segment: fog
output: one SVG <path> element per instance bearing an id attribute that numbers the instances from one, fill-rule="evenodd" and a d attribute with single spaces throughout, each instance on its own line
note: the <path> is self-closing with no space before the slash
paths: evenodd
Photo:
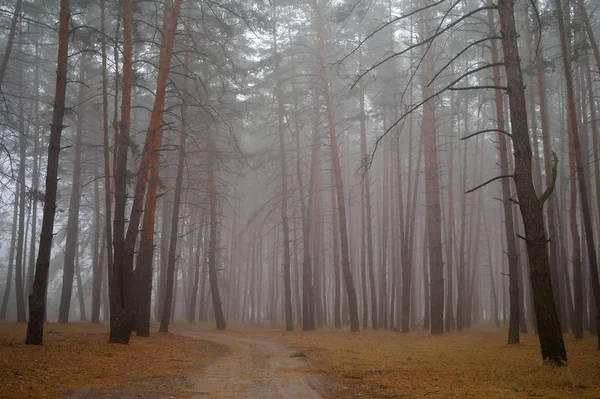
<path id="1" fill-rule="evenodd" d="M 34 320 L 111 322 L 111 342 L 128 342 L 132 330 L 144 337 L 156 321 L 165 332 L 171 322 L 211 322 L 220 331 L 230 324 L 267 324 L 289 330 L 340 329 L 429 330 L 435 335 L 479 325 L 508 326 L 508 343 L 519 343 L 519 334 L 538 329 L 543 358 L 558 364 L 567 360 L 561 333 L 597 332 L 599 293 L 597 260 L 600 176 L 598 168 L 598 16 L 573 3 L 557 14 L 557 2 L 481 2 L 418 2 L 389 0 L 275 1 L 78 1 L 44 2 L 19 0 L 0 2 L 2 64 L 0 126 L 0 271 L 1 319 L 29 321 L 28 341 Z"/>

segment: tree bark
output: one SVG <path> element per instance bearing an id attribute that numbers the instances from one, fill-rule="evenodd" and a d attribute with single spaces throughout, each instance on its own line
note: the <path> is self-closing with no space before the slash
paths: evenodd
<path id="1" fill-rule="evenodd" d="M 567 364 L 567 357 L 553 294 L 543 214 L 543 205 L 545 198 L 537 198 L 532 180 L 532 159 L 527 122 L 523 80 L 519 60 L 513 4 L 511 0 L 499 0 L 498 4 L 506 73 L 515 161 L 514 179 L 525 230 L 525 236 L 530 266 L 530 272 L 539 336 L 543 359 L 558 365 Z"/>
<path id="2" fill-rule="evenodd" d="M 567 93 L 567 97 L 569 132 L 569 139 L 575 158 L 577 183 L 579 190 L 583 220 L 587 249 L 588 260 L 590 271 L 590 284 L 593 291 L 597 309 L 596 312 L 596 320 L 600 322 L 600 283 L 598 275 L 598 266 L 595 245 L 591 210 L 590 210 L 585 173 L 585 169 L 586 165 L 583 160 L 576 108 L 574 97 L 573 77 L 571 63 L 571 57 L 568 48 L 567 37 L 565 29 L 565 23 L 561 0 L 556 0 L 556 5 L 560 39 Z M 597 349 L 600 350 L 600 333 L 598 335 Z M 577 307 L 578 300 L 576 291 L 575 306 Z"/>
<path id="3" fill-rule="evenodd" d="M 281 73 L 279 63 L 279 55 L 277 47 L 277 24 L 275 18 L 275 9 L 273 6 L 273 17 L 274 21 L 273 34 L 273 55 L 277 61 L 275 66 L 276 80 L 276 85 L 275 92 L 277 103 L 279 146 L 282 182 L 282 198 L 281 211 L 283 235 L 283 251 L 284 249 L 283 267 L 285 314 L 286 331 L 294 331 L 292 304 L 291 279 L 291 260 L 289 231 L 288 206 L 288 188 L 286 156 L 285 141 L 285 124 L 284 120 L 285 116 L 285 110 L 283 102 L 282 93 Z"/>
<path id="4" fill-rule="evenodd" d="M 509 274 L 509 308 L 510 314 L 509 319 L 508 344 L 516 344 L 520 343 L 519 327 L 519 316 L 520 312 L 519 303 L 519 272 L 518 255 L 516 247 L 516 239 L 512 207 L 510 182 L 507 178 L 501 180 L 502 196 L 502 200 L 504 212 L 504 224 L 506 237 Z M 505 134 L 500 131 L 505 131 L 503 92 L 499 89 L 495 89 L 496 118 L 498 131 L 497 138 L 499 146 L 500 172 L 503 175 L 509 175 L 508 148 Z M 494 39 L 491 43 L 491 55 L 492 63 L 498 63 L 498 52 L 496 42 Z M 494 85 L 498 87 L 502 85 L 499 67 L 493 67 L 493 73 Z M 490 36 L 494 35 L 494 21 L 492 10 L 488 10 L 488 27 Z M 489 6 L 492 0 L 488 0 Z"/>
<path id="5" fill-rule="evenodd" d="M 5 74 L 12 50 L 17 24 L 21 10 L 22 6 L 22 0 L 17 0 L 15 6 L 15 10 L 12 18 L 4 54 L 0 66 L 0 89 L 4 78 Z"/>
<path id="6" fill-rule="evenodd" d="M 142 210 L 142 205 L 148 179 L 148 174 L 157 160 L 155 152 L 160 150 L 162 139 L 162 120 L 166 91 L 174 46 L 177 26 L 182 0 L 175 0 L 172 5 L 167 2 L 165 6 L 163 20 L 163 41 L 160 54 L 157 82 L 157 88 L 140 164 L 138 171 L 132 206 L 126 235 L 119 252 L 115 249 L 115 255 L 114 270 L 120 272 L 123 300 L 115 315 L 115 319 L 111 326 L 110 342 L 127 344 L 133 327 L 135 308 L 132 286 L 134 281 L 133 274 L 133 264 L 135 247 Z M 119 179 L 124 172 L 126 165 L 119 164 L 118 169 Z M 126 152 L 127 148 L 119 148 L 119 152 Z M 174 252 L 169 256 L 175 256 Z M 125 98 L 125 89 L 123 94 Z M 129 1 L 125 0 L 124 4 Z"/>
<path id="7" fill-rule="evenodd" d="M 71 193 L 67 226 L 67 233 L 65 249 L 64 264 L 61 298 L 59 310 L 59 323 L 68 323 L 71 301 L 75 268 L 75 258 L 77 254 L 77 244 L 79 232 L 79 210 L 81 198 L 81 159 L 84 116 L 85 111 L 84 107 L 85 101 L 85 73 L 87 57 L 85 52 L 83 52 L 80 59 L 78 107 L 77 114 L 77 122 L 74 152 L 75 157 L 73 171 Z"/>
<path id="8" fill-rule="evenodd" d="M 313 4 L 316 18 L 317 42 L 318 40 L 320 70 L 325 103 L 328 113 L 328 121 L 332 162 L 336 183 L 336 190 L 338 205 L 340 236 L 342 259 L 342 271 L 345 283 L 349 306 L 351 331 L 354 332 L 359 332 L 359 324 L 356 294 L 351 272 L 350 263 L 346 214 L 345 196 L 339 159 L 339 151 L 337 143 L 337 137 L 333 101 L 330 90 L 324 44 L 323 27 L 321 19 L 321 12 L 319 6 L 318 1 L 314 0 Z"/>
<path id="9" fill-rule="evenodd" d="M 424 151 L 426 186 L 426 202 L 427 214 L 426 221 L 428 240 L 430 272 L 431 312 L 431 333 L 435 335 L 444 333 L 444 283 L 442 243 L 441 234 L 441 217 L 438 154 L 436 124 L 435 101 L 427 101 L 423 107 L 423 117 L 421 129 Z M 434 72 L 434 48 L 427 48 L 423 54 L 424 60 L 420 76 L 423 99 L 431 97 L 434 91 L 433 86 L 427 84 L 432 80 Z M 421 32 L 422 40 L 430 33 L 430 11 L 427 7 L 423 13 Z M 430 0 L 424 0 L 425 6 L 430 5 Z"/>
<path id="10" fill-rule="evenodd" d="M 68 51 L 69 35 L 70 5 L 69 0 L 60 0 L 59 44 L 57 62 L 57 75 L 48 154 L 45 198 L 42 225 L 32 294 L 29 297 L 29 320 L 26 338 L 26 344 L 34 344 L 41 345 L 43 341 L 43 327 L 45 312 L 48 273 L 50 261 L 56 203 L 58 166 L 63 119 L 65 108 L 65 100 L 67 81 Z"/>

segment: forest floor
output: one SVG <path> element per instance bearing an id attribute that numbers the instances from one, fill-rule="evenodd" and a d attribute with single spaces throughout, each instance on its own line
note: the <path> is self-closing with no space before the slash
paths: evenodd
<path id="1" fill-rule="evenodd" d="M 44 346 L 27 348 L 23 343 L 26 325 L 0 322 L 0 398 L 149 398 L 317 398 L 322 397 L 349 398 L 550 398 L 600 398 L 600 352 L 596 350 L 595 336 L 576 341 L 570 334 L 565 335 L 569 361 L 568 368 L 554 368 L 542 363 L 536 334 L 521 334 L 521 345 L 506 345 L 506 329 L 480 327 L 460 333 L 454 332 L 435 337 L 421 331 L 404 334 L 388 331 L 363 331 L 357 334 L 326 328 L 313 332 L 284 332 L 282 327 L 230 325 L 226 332 L 216 332 L 211 324 L 174 324 L 170 330 L 178 334 L 151 334 L 150 339 L 133 337 L 129 346 L 107 344 L 108 327 L 81 323 L 66 325 L 46 324 Z"/>
<path id="2" fill-rule="evenodd" d="M 24 345 L 26 324 L 0 323 L 0 398 L 74 398 L 144 398 L 148 399 L 190 397 L 189 389 L 205 367 L 230 351 L 220 343 L 172 334 L 151 334 L 151 338 L 137 338 L 133 334 L 129 345 L 108 344 L 108 326 L 88 323 L 76 323 L 68 324 L 46 323 L 44 331 L 44 344 L 40 346 L 28 346 Z"/>
<path id="3" fill-rule="evenodd" d="M 600 398 L 600 351 L 596 350 L 596 338 L 588 335 L 585 339 L 576 340 L 566 333 L 565 339 L 570 365 L 565 368 L 555 368 L 543 363 L 540 353 L 538 337 L 534 334 L 521 334 L 521 345 L 506 345 L 507 330 L 484 326 L 461 332 L 452 332 L 436 337 L 420 330 L 406 334 L 389 331 L 363 331 L 357 334 L 326 328 L 313 332 L 284 332 L 282 327 L 234 325 L 229 327 L 226 336 L 243 340 L 254 338 L 278 342 L 306 356 L 306 363 L 302 370 L 313 377 L 315 381 L 331 381 L 323 392 L 329 397 L 348 398 L 519 398 L 536 397 L 554 399 Z M 205 332 L 215 330 L 213 325 L 180 325 L 174 327 L 180 331 L 194 331 L 205 339 Z"/>

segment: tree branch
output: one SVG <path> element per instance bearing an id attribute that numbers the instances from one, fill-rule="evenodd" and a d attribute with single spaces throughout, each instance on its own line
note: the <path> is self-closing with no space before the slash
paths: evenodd
<path id="1" fill-rule="evenodd" d="M 514 177 L 514 175 L 510 174 L 508 175 L 503 175 L 497 176 L 473 188 L 465 192 L 466 194 L 471 193 L 483 187 L 484 187 L 493 182 L 500 179 Z"/>
<path id="2" fill-rule="evenodd" d="M 482 134 L 490 132 L 498 132 L 506 135 L 512 139 L 512 135 L 506 131 L 498 129 L 485 129 L 487 130 L 482 130 L 469 135 L 461 138 L 460 140 L 466 140 L 480 134 Z"/>
<path id="3" fill-rule="evenodd" d="M 448 90 L 455 91 L 460 91 L 469 90 L 482 89 L 507 90 L 507 87 L 503 86 L 489 85 L 481 85 L 479 86 L 475 86 L 461 87 L 451 88 Z M 504 63 L 497 63 L 494 65 L 504 65 Z"/>

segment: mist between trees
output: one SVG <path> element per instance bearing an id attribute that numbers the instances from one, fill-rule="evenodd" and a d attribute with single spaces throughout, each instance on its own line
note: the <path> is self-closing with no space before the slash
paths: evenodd
<path id="1" fill-rule="evenodd" d="M 152 320 L 166 333 L 172 320 L 211 321 L 222 331 L 228 322 L 278 324 L 287 330 L 314 330 L 329 324 L 355 332 L 361 329 L 428 330 L 435 335 L 485 322 L 508 326 L 508 344 L 519 343 L 520 333 L 538 333 L 543 359 L 560 366 L 568 363 L 562 334 L 597 334 L 600 296 L 597 259 L 600 195 L 598 126 L 599 18 L 595 2 L 437 0 L 239 1 L 68 1 L 0 1 L 2 25 L 0 176 L 2 318 L 28 322 L 26 343 L 43 344 L 43 321 L 110 321 L 110 342 L 128 343 L 132 332 L 148 337 Z"/>

